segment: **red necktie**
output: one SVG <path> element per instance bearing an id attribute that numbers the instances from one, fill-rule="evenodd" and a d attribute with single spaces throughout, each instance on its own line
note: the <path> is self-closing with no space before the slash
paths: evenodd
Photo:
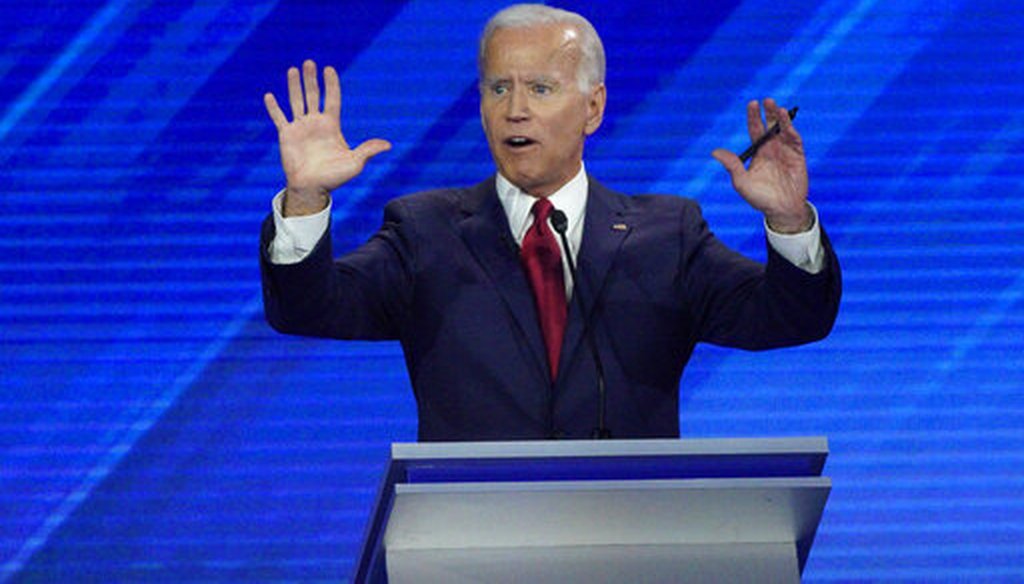
<path id="1" fill-rule="evenodd" d="M 546 347 L 552 381 L 556 378 L 561 346 L 567 317 L 567 306 L 560 249 L 547 221 L 554 206 L 545 198 L 540 198 L 534 204 L 531 210 L 535 220 L 524 237 L 521 250 L 521 259 L 534 295 L 541 329 Z"/>

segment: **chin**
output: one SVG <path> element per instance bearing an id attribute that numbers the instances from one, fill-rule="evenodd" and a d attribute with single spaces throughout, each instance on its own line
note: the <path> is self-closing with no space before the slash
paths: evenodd
<path id="1" fill-rule="evenodd" d="M 520 169 L 506 167 L 500 169 L 502 174 L 517 186 L 525 190 L 537 185 L 538 182 L 533 175 Z"/>
<path id="2" fill-rule="evenodd" d="M 537 192 L 543 189 L 545 183 L 541 181 L 519 174 L 521 175 L 513 175 L 516 177 L 511 181 L 520 188 L 529 194 L 536 196 Z"/>

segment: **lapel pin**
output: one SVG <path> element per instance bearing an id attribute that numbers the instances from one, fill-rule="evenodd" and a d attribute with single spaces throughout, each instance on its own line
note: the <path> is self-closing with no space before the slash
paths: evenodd
<path id="1" fill-rule="evenodd" d="M 625 223 L 616 223 L 612 225 L 612 230 L 619 231 L 625 231 L 629 228 L 628 227 Z"/>

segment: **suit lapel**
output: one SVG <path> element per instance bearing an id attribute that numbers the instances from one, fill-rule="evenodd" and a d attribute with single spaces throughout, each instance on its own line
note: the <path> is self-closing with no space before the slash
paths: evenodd
<path id="1" fill-rule="evenodd" d="M 513 324 L 525 339 L 534 363 L 545 380 L 550 378 L 543 341 L 531 292 L 522 268 L 506 215 L 496 194 L 494 177 L 471 189 L 463 202 L 462 210 L 463 216 L 458 225 L 460 235 L 470 251 L 489 276 L 508 310 Z"/>
<path id="2" fill-rule="evenodd" d="M 573 295 L 582 294 L 581 298 L 585 303 L 587 315 L 581 314 L 577 298 L 570 299 L 569 314 L 559 365 L 559 380 L 560 382 L 580 347 L 584 331 L 584 324 L 591 321 L 595 308 L 598 304 L 610 269 L 614 263 L 624 242 L 633 228 L 628 219 L 623 196 L 610 191 L 588 175 L 589 185 L 583 232 L 577 264 L 577 289 Z"/>

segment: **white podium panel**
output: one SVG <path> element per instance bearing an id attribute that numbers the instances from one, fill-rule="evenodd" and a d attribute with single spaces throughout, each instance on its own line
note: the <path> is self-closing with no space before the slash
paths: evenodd
<path id="1" fill-rule="evenodd" d="M 829 480 L 821 477 L 623 481 L 564 481 L 537 483 L 456 483 L 397 485 L 395 501 L 384 539 L 389 582 L 483 582 L 524 581 L 567 582 L 798 582 L 799 572 L 795 542 L 813 534 L 830 489 Z"/>
<path id="2" fill-rule="evenodd" d="M 417 583 L 428 584 L 485 584 L 558 583 L 714 584 L 733 583 L 766 584 L 791 584 L 800 581 L 793 544 L 740 544 L 735 546 L 707 545 L 677 545 L 633 546 L 619 545 L 540 548 L 504 548 L 432 550 L 408 550 L 388 554 L 389 582 L 397 584 Z M 743 556 L 744 562 L 735 561 L 737 553 Z"/>

